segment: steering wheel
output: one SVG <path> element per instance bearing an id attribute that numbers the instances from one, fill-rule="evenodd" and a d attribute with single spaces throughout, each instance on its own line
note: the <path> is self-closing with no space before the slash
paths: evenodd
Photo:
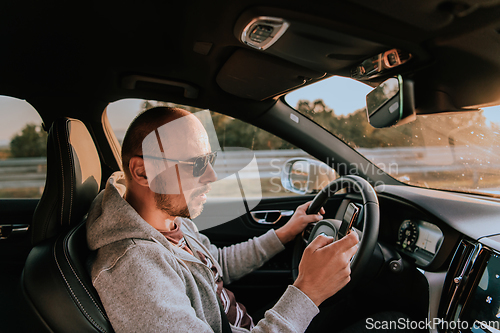
<path id="1" fill-rule="evenodd" d="M 356 282 L 363 271 L 367 266 L 377 243 L 379 227 L 379 206 L 377 196 L 372 186 L 364 179 L 358 176 L 352 175 L 348 175 L 339 178 L 331 182 L 318 193 L 308 208 L 307 214 L 316 214 L 332 195 L 345 188 L 349 188 L 353 191 L 361 194 L 363 202 L 363 231 L 355 230 L 360 237 L 360 241 L 358 245 L 358 251 L 351 261 L 351 280 L 350 285 Z M 316 223 L 311 232 L 306 244 L 302 234 L 298 235 L 295 242 L 292 260 L 292 272 L 294 281 L 298 275 L 298 266 L 306 245 L 313 241 L 318 235 L 323 234 L 334 237 L 334 240 L 341 238 L 349 231 L 348 225 L 353 217 L 347 209 L 342 221 L 329 219 L 320 221 Z"/>

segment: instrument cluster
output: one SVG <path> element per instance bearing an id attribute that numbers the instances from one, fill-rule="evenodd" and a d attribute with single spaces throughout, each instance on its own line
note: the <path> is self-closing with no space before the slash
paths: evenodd
<path id="1" fill-rule="evenodd" d="M 398 232 L 397 245 L 402 252 L 415 259 L 417 264 L 426 265 L 430 263 L 439 249 L 443 241 L 443 234 L 439 227 L 427 221 L 407 219 L 400 224 Z"/>

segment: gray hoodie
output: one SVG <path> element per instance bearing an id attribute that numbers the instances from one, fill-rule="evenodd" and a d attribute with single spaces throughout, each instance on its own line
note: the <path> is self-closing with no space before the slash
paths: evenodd
<path id="1" fill-rule="evenodd" d="M 205 264 L 187 252 L 174 246 L 160 233 L 145 221 L 123 198 L 124 189 L 123 174 L 119 172 L 111 176 L 105 188 L 95 199 L 89 212 L 87 223 L 87 237 L 90 250 L 98 250 L 91 271 L 92 280 L 114 329 L 119 332 L 222 332 L 221 316 L 215 290 L 216 286 L 213 273 Z M 214 262 L 226 285 L 257 268 L 284 248 L 273 230 L 245 242 L 220 249 L 211 244 L 206 236 L 200 234 L 192 221 L 183 219 L 180 227 L 191 249 L 200 251 Z M 266 312 L 265 317 L 257 323 L 251 332 L 303 332 L 319 310 L 309 298 L 294 286 L 289 286 L 275 306 Z M 249 332 L 245 329 L 232 327 L 233 332 Z"/>

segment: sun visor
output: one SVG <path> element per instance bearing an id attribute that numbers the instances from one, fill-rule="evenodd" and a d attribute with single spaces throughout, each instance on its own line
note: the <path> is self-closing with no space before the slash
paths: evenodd
<path id="1" fill-rule="evenodd" d="M 278 58 L 250 50 L 239 49 L 232 55 L 224 65 L 218 74 L 216 80 L 219 86 L 225 91 L 236 96 L 260 101 L 277 95 L 292 89 L 303 85 L 311 80 L 316 80 L 324 77 L 327 73 L 311 70 L 291 63 Z"/>

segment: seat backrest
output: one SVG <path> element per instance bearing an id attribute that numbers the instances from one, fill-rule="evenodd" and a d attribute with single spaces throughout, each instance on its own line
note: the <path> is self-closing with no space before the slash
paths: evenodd
<path id="1" fill-rule="evenodd" d="M 45 188 L 39 203 L 35 211 L 31 231 L 33 246 L 46 239 L 53 237 L 62 231 L 78 224 L 86 213 L 95 196 L 99 191 L 101 180 L 101 166 L 98 153 L 89 132 L 84 124 L 79 120 L 67 118 L 62 118 L 55 121 L 50 128 L 47 143 L 47 175 Z"/>
<path id="2" fill-rule="evenodd" d="M 48 136 L 47 163 L 47 178 L 44 192 L 35 213 L 31 229 L 34 246 L 25 264 L 22 280 L 22 286 L 26 300 L 33 310 L 35 320 L 39 321 L 51 332 L 114 332 L 96 291 L 93 287 L 87 265 L 92 254 L 88 248 L 86 238 L 85 217 L 92 201 L 99 192 L 101 177 L 101 166 L 98 153 L 91 136 L 84 124 L 80 120 L 61 118 L 53 123 Z"/>

